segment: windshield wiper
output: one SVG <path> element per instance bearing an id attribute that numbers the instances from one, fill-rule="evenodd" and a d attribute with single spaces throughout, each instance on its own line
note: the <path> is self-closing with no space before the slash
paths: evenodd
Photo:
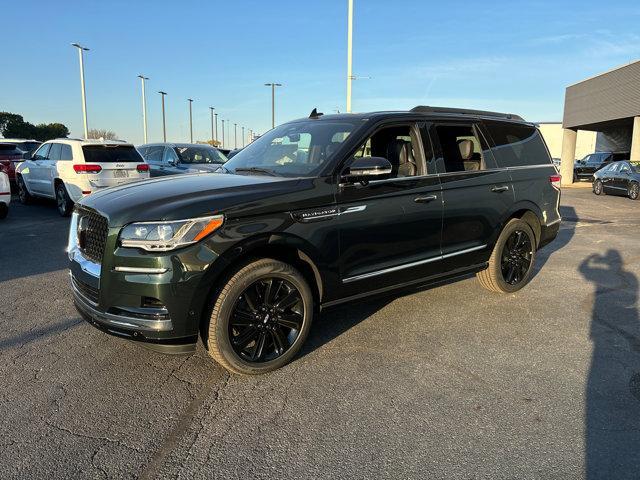
<path id="1" fill-rule="evenodd" d="M 236 173 L 240 172 L 261 173 L 266 174 L 272 176 L 278 176 L 276 172 L 273 170 L 265 168 L 257 167 L 249 167 L 247 168 L 236 168 L 235 171 Z"/>

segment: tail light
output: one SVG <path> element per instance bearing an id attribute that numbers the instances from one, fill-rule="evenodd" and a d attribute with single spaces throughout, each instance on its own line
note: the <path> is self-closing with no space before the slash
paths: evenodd
<path id="1" fill-rule="evenodd" d="M 561 175 L 557 174 L 549 176 L 549 180 L 552 186 L 558 190 L 562 189 L 561 188 Z"/>
<path id="2" fill-rule="evenodd" d="M 78 173 L 97 173 L 101 172 L 102 168 L 100 165 L 86 164 L 74 164 L 73 167 L 75 172 Z"/>
<path id="3" fill-rule="evenodd" d="M 149 165 L 145 163 L 143 164 L 138 164 L 136 168 L 138 172 L 148 172 L 149 170 Z"/>

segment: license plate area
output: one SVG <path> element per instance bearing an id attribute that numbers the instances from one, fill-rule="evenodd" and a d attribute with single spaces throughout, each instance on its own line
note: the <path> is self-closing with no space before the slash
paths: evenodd
<path id="1" fill-rule="evenodd" d="M 126 170 L 114 170 L 113 172 L 114 178 L 128 178 L 129 174 L 130 173 Z"/>

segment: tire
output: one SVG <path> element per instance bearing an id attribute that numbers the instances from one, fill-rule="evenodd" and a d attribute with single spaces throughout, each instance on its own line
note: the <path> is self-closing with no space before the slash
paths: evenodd
<path id="1" fill-rule="evenodd" d="M 512 219 L 505 226 L 498 238 L 488 264 L 488 268 L 476 274 L 479 283 L 488 290 L 501 293 L 512 293 L 521 289 L 530 281 L 535 263 L 536 251 L 535 235 L 528 223 L 520 219 Z M 522 234 L 519 238 L 523 239 L 526 235 L 526 242 L 514 252 L 509 252 L 510 248 L 508 244 L 514 241 L 513 237 L 518 238 L 518 233 Z M 510 277 L 511 273 L 511 266 L 515 271 L 515 276 Z M 526 265 L 526 271 L 522 271 Z"/>
<path id="2" fill-rule="evenodd" d="M 575 183 L 579 182 L 579 178 L 575 172 L 573 174 L 573 178 L 572 182 Z"/>
<path id="3" fill-rule="evenodd" d="M 596 195 L 601 195 L 603 192 L 603 186 L 601 180 L 596 180 L 593 184 L 593 193 Z"/>
<path id="4" fill-rule="evenodd" d="M 16 177 L 16 182 L 18 193 L 19 199 L 22 204 L 27 205 L 33 203 L 34 198 L 29 192 L 21 175 Z"/>
<path id="5" fill-rule="evenodd" d="M 69 216 L 73 209 L 73 202 L 69 196 L 65 186 L 63 182 L 58 182 L 55 188 L 56 196 L 56 203 L 59 214 L 63 217 Z"/>
<path id="6" fill-rule="evenodd" d="M 629 186 L 628 190 L 628 194 L 629 198 L 633 200 L 637 200 L 640 196 L 640 184 L 639 184 L 635 182 Z"/>
<path id="7" fill-rule="evenodd" d="M 7 217 L 9 209 L 8 210 L 8 205 L 3 202 L 1 203 L 0 204 L 0 219 L 4 219 Z"/>
<path id="8" fill-rule="evenodd" d="M 303 276 L 292 266 L 277 260 L 267 258 L 253 261 L 232 274 L 218 295 L 213 306 L 206 341 L 207 348 L 211 357 L 230 372 L 241 374 L 261 374 L 275 370 L 287 364 L 298 352 L 308 336 L 315 309 L 312 291 Z"/>

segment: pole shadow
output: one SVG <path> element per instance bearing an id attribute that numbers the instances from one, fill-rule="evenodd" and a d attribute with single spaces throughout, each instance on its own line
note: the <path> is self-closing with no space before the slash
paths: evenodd
<path id="1" fill-rule="evenodd" d="M 637 303 L 638 299 L 638 278 L 630 271 L 626 270 L 620 251 L 609 249 L 605 255 L 592 254 L 581 263 L 579 270 L 583 277 L 595 286 L 591 320 L 590 337 L 593 344 L 592 358 L 586 386 L 585 435 L 586 479 L 635 479 L 640 477 L 640 322 Z"/>

